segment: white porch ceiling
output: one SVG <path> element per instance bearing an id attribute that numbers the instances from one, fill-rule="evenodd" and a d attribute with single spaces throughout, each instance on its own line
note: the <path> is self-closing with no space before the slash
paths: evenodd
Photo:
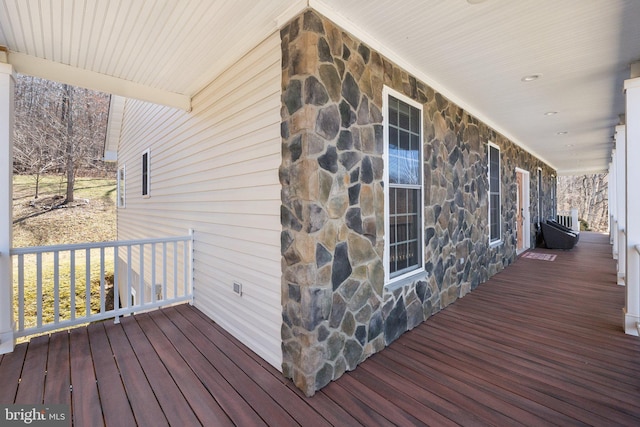
<path id="1" fill-rule="evenodd" d="M 190 98 L 252 47 L 309 4 L 320 11 L 484 121 L 557 168 L 560 173 L 573 174 L 607 170 L 615 126 L 624 110 L 623 80 L 629 77 L 630 63 L 640 59 L 640 0 L 487 0 L 478 4 L 464 0 L 212 0 L 0 0 L 0 45 L 6 46 L 17 71 L 60 80 L 72 77 L 95 89 L 187 109 Z M 520 78 L 535 73 L 542 77 L 526 84 Z"/>

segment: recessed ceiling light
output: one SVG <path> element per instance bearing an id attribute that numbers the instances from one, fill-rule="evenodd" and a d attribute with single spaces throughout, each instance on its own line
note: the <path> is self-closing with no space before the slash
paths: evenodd
<path id="1" fill-rule="evenodd" d="M 532 75 L 527 75 L 521 78 L 521 81 L 524 82 L 529 82 L 534 81 L 542 77 L 542 75 L 540 74 L 530 74 Z"/>
<path id="2" fill-rule="evenodd" d="M 545 116 L 552 116 L 558 114 L 558 112 L 556 111 L 549 111 L 544 113 Z"/>
<path id="3" fill-rule="evenodd" d="M 574 144 L 567 144 L 564 146 L 569 148 L 574 146 Z"/>
<path id="4" fill-rule="evenodd" d="M 568 134 L 568 131 L 559 131 L 561 132 L 556 132 L 556 135 L 564 135 Z"/>

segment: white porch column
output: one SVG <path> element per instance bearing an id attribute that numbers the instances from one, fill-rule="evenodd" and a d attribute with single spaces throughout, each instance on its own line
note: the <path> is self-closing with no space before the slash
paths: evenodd
<path id="1" fill-rule="evenodd" d="M 626 293 L 624 313 L 624 327 L 627 334 L 638 336 L 638 325 L 640 321 L 640 255 L 634 248 L 640 244 L 640 197 L 637 186 L 640 181 L 640 170 L 638 163 L 640 156 L 640 76 L 625 81 L 626 99 L 626 152 L 625 157 L 626 165 L 625 169 L 626 205 L 625 221 L 626 239 Z"/>
<path id="2" fill-rule="evenodd" d="M 616 231 L 617 237 L 617 258 L 618 262 L 617 277 L 617 281 L 619 285 L 625 285 L 625 270 L 626 259 L 625 255 L 626 249 L 624 236 L 623 232 L 626 228 L 626 200 L 625 196 L 626 192 L 626 182 L 625 173 L 626 169 L 625 156 L 626 138 L 625 125 L 617 125 L 615 135 L 616 143 L 616 182 L 617 224 L 618 226 Z"/>
<path id="3" fill-rule="evenodd" d="M 616 226 L 615 221 L 617 220 L 615 195 L 616 191 L 616 184 L 615 177 L 616 173 L 615 164 L 615 147 L 612 151 L 611 160 L 609 164 L 608 183 L 608 197 L 609 219 L 609 224 L 610 242 L 612 245 L 612 254 L 614 259 L 617 259 L 617 247 Z"/>
<path id="4" fill-rule="evenodd" d="M 12 266 L 10 251 L 12 244 L 12 151 L 14 95 L 14 82 L 13 67 L 7 63 L 6 52 L 0 46 L 0 354 L 13 351 L 15 342 L 14 338 Z"/>

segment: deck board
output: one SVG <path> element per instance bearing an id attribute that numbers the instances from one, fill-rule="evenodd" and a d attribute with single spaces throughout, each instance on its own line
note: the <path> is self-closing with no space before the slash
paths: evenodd
<path id="1" fill-rule="evenodd" d="M 71 404 L 70 374 L 69 333 L 63 332 L 51 335 L 49 342 L 46 380 L 44 394 L 44 404 Z"/>
<path id="2" fill-rule="evenodd" d="M 0 388 L 0 403 L 7 404 L 11 404 L 15 403 L 15 399 L 20 379 L 28 345 L 26 343 L 17 346 L 13 352 L 9 354 L 5 354 L 0 365 L 0 384 L 3 384 Z"/>
<path id="3" fill-rule="evenodd" d="M 229 417 L 224 411 L 219 403 L 185 362 L 169 339 L 161 332 L 146 313 L 126 320 L 130 322 L 136 321 L 144 333 L 162 362 L 165 366 L 187 401 L 193 409 L 198 418 L 203 425 L 210 423 L 214 425 L 227 426 L 233 425 Z"/>
<path id="4" fill-rule="evenodd" d="M 72 387 L 71 393 L 72 397 L 72 418 L 74 426 L 99 426 L 104 424 L 99 394 L 97 387 L 94 368 L 90 348 L 88 334 L 86 327 L 71 329 L 70 334 L 70 375 Z"/>
<path id="5" fill-rule="evenodd" d="M 100 396 L 103 415 L 106 426 L 118 426 L 135 425 L 135 419 L 131 407 L 127 398 L 127 394 L 123 383 L 104 327 L 103 322 L 93 324 L 88 327 L 90 344 L 94 365 L 98 389 Z"/>
<path id="6" fill-rule="evenodd" d="M 147 379 L 170 425 L 197 426 L 203 424 L 198 420 L 197 413 L 204 417 L 209 414 L 194 411 L 189 404 L 151 344 L 133 316 L 122 320 L 122 325 Z"/>
<path id="7" fill-rule="evenodd" d="M 251 409 L 257 413 L 268 425 L 291 425 L 296 423 L 295 419 L 281 406 L 274 406 L 273 402 L 278 400 L 275 396 L 268 393 L 256 383 L 246 368 L 240 366 L 250 365 L 241 359 L 248 357 L 231 348 L 227 353 L 223 352 L 201 332 L 199 328 L 180 314 L 174 311 L 168 311 L 164 313 L 169 316 L 177 328 L 187 334 L 187 338 L 200 350 L 208 361 L 229 384 L 236 390 L 254 389 L 252 393 L 242 396 Z M 316 420 L 315 425 L 323 425 Z M 277 394 L 278 388 L 274 386 L 274 390 Z"/>
<path id="8" fill-rule="evenodd" d="M 191 343 L 179 328 L 166 317 L 163 312 L 157 311 L 148 315 L 163 334 L 172 342 L 176 350 L 182 357 L 184 361 L 208 390 L 212 390 L 222 408 L 236 425 L 265 425 L 263 421 L 238 391 L 246 388 L 235 389 L 218 371 L 218 363 L 212 365 L 196 346 Z M 216 358 L 216 362 L 224 363 Z"/>
<path id="9" fill-rule="evenodd" d="M 105 330 L 113 349 L 114 360 L 117 364 L 133 415 L 139 425 L 153 425 L 157 426 L 168 425 L 166 418 L 149 383 L 144 374 L 137 357 L 123 329 L 109 322 L 105 326 Z M 128 406 L 122 410 L 129 410 Z M 119 384 L 116 390 L 120 389 Z"/>
<path id="10" fill-rule="evenodd" d="M 23 372 L 21 378 L 21 384 L 18 390 L 15 401 L 16 404 L 26 404 L 34 402 L 40 404 L 43 402 L 44 394 L 44 385 L 46 372 L 49 336 L 44 336 L 36 337 L 29 342 L 29 348 L 23 366 Z"/>
<path id="11" fill-rule="evenodd" d="M 554 262 L 522 258 L 464 297 L 399 338 L 396 342 L 308 399 L 288 379 L 194 307 L 183 305 L 123 318 L 119 324 L 105 322 L 37 338 L 17 346 L 14 352 L 0 357 L 0 403 L 72 403 L 74 426 L 117 425 L 170 425 L 174 426 L 223 425 L 311 425 L 315 426 L 402 425 L 564 425 L 640 425 L 640 339 L 623 334 L 621 323 L 624 289 L 616 284 L 616 273 L 607 236 L 586 233 L 573 251 L 534 250 L 558 255 Z"/>

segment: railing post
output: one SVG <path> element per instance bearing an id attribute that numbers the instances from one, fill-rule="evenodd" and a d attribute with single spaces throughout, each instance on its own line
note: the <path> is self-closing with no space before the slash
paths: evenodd
<path id="1" fill-rule="evenodd" d="M 7 60 L 7 51 L 1 47 L 0 54 L 0 354 L 12 352 L 15 344 L 14 331 L 15 327 L 13 316 L 13 290 L 11 249 L 12 245 L 12 207 L 13 203 L 12 192 L 12 175 L 13 171 L 12 158 L 13 148 L 12 144 L 14 113 L 14 70 Z"/>
<path id="2" fill-rule="evenodd" d="M 609 225 L 610 243 L 615 246 L 615 237 L 616 233 L 615 222 L 617 219 L 617 205 L 616 196 L 617 192 L 616 171 L 616 151 L 613 147 L 611 154 L 611 160 L 609 164 L 608 183 L 608 193 Z M 617 249 L 613 246 L 614 256 Z"/>
<path id="3" fill-rule="evenodd" d="M 617 283 L 621 286 L 625 286 L 626 262 L 626 237 L 624 228 L 620 228 L 618 232 L 618 252 L 617 275 Z"/>
<path id="4" fill-rule="evenodd" d="M 189 229 L 189 234 L 191 238 L 189 242 L 189 261 L 190 261 L 189 265 L 185 265 L 184 268 L 189 270 L 189 281 L 188 286 L 189 292 L 191 296 L 189 304 L 193 306 L 194 300 L 194 229 Z"/>
<path id="5" fill-rule="evenodd" d="M 573 231 L 575 231 L 579 232 L 580 230 L 580 224 L 578 216 L 578 209 L 574 208 L 570 209 L 571 221 L 572 226 L 571 227 Z"/>
<path id="6" fill-rule="evenodd" d="M 626 163 L 625 159 L 626 147 L 626 125 L 619 125 L 615 127 L 616 155 L 616 198 L 617 230 L 619 230 L 626 227 Z M 622 255 L 620 252 L 620 242 L 617 242 L 617 247 L 616 251 L 618 261 Z M 619 231 L 615 233 L 619 235 Z"/>
<path id="7" fill-rule="evenodd" d="M 623 310 L 625 333 L 638 336 L 638 324 L 640 320 L 640 255 L 634 248 L 640 244 L 640 205 L 636 184 L 640 181 L 640 169 L 636 166 L 640 157 L 640 77 L 631 78 L 625 81 L 626 99 L 626 129 L 624 149 L 625 173 L 625 215 L 625 243 L 626 265 L 625 281 L 626 285 L 625 294 L 625 306 Z M 633 70 L 638 67 L 631 66 Z M 619 254 L 620 259 L 623 254 Z"/>
<path id="8" fill-rule="evenodd" d="M 611 232 L 613 236 L 612 252 L 613 258 L 614 260 L 618 260 L 618 246 L 619 234 L 618 229 L 619 231 L 618 223 L 617 219 L 614 219 L 612 227 L 613 227 Z"/>

